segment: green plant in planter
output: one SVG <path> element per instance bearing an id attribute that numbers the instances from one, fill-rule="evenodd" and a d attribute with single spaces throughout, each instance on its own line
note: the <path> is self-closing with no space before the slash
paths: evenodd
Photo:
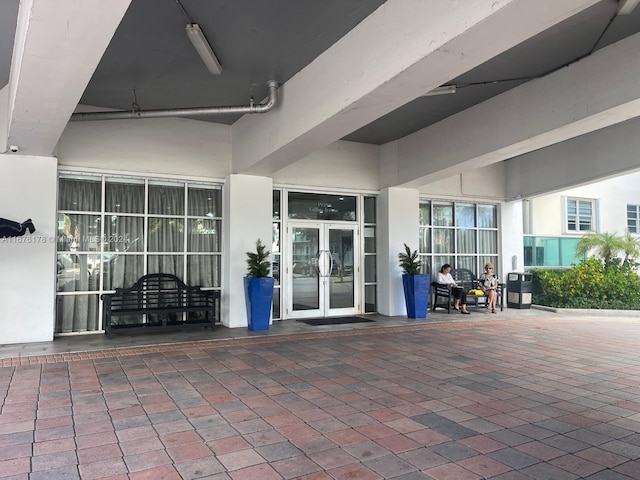
<path id="1" fill-rule="evenodd" d="M 247 258 L 246 262 L 248 267 L 247 276 L 250 277 L 268 277 L 270 273 L 271 265 L 269 258 L 270 253 L 262 243 L 259 238 L 256 242 L 256 248 L 255 252 L 246 252 Z"/>
<path id="2" fill-rule="evenodd" d="M 408 318 L 426 318 L 428 307 L 428 299 L 430 283 L 430 275 L 421 273 L 422 262 L 419 258 L 417 250 L 412 252 L 408 245 L 404 243 L 404 250 L 398 254 L 399 264 L 403 271 L 402 280 Z"/>
<path id="3" fill-rule="evenodd" d="M 412 252 L 409 246 L 405 243 L 404 245 L 405 251 L 399 253 L 398 255 L 400 266 L 403 270 L 403 274 L 408 275 L 415 275 L 420 274 L 420 270 L 422 265 L 422 261 L 419 258 L 417 250 Z"/>
<path id="4" fill-rule="evenodd" d="M 248 326 L 249 330 L 266 330 L 269 328 L 275 279 L 270 275 L 271 264 L 269 258 L 270 253 L 262 243 L 259 238 L 256 242 L 256 248 L 254 252 L 246 252 L 248 270 L 244 282 L 246 295 Z"/>

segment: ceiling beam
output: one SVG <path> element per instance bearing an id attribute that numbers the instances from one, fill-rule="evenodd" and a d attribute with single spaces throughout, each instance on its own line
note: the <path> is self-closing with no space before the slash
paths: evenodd
<path id="1" fill-rule="evenodd" d="M 638 152 L 640 148 L 640 118 L 635 118 L 628 121 L 620 123 L 511 159 L 505 162 L 506 188 L 506 200 L 526 198 L 558 191 L 601 180 L 608 177 L 617 176 L 639 170 Z"/>
<path id="2" fill-rule="evenodd" d="M 542 78 L 531 81 L 405 137 L 397 141 L 398 176 L 395 184 L 417 187 L 457 174 L 511 158 L 633 118 L 640 115 L 640 84 L 634 80 L 640 77 L 640 34 L 636 34 L 596 52 L 591 56 Z"/>
<path id="3" fill-rule="evenodd" d="M 2 112 L 7 118 L 6 136 L 0 144 L 17 146 L 21 154 L 50 156 L 58 140 L 129 5 L 131 0 L 48 0 L 21 0 L 19 9 L 10 76 L 7 110 Z"/>
<path id="4" fill-rule="evenodd" d="M 308 154 L 339 139 L 471 69 L 513 46 L 594 4 L 597 0 L 484 0 L 473 2 L 452 2 L 448 0 L 389 0 L 334 45 L 281 87 L 282 104 L 265 117 L 243 117 L 233 125 L 233 172 L 238 173 L 269 175 Z"/>

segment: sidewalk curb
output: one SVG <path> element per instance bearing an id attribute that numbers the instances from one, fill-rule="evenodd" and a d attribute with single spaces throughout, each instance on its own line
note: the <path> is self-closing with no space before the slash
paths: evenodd
<path id="1" fill-rule="evenodd" d="M 580 309 L 558 308 L 539 305 L 532 305 L 533 309 L 541 310 L 561 314 L 579 315 L 588 316 L 611 316 L 640 317 L 640 310 L 623 310 L 601 309 Z"/>

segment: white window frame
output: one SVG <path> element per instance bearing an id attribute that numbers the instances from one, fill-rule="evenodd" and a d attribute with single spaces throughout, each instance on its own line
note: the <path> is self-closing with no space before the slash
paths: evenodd
<path id="1" fill-rule="evenodd" d="M 431 271 L 425 270 L 421 273 L 427 273 L 433 276 L 437 274 L 440 265 L 435 262 L 436 257 L 450 257 L 452 267 L 457 268 L 459 257 L 474 257 L 476 265 L 473 271 L 482 272 L 485 261 L 491 261 L 498 268 L 502 249 L 501 245 L 500 204 L 471 201 L 462 201 L 439 198 L 433 198 L 421 197 L 419 205 L 430 203 L 430 224 L 419 223 L 419 230 L 430 230 L 431 234 L 430 238 L 431 252 L 418 252 L 424 266 L 431 265 Z M 454 246 L 452 252 L 435 253 L 433 246 L 434 239 L 433 232 L 439 230 L 452 230 Z M 433 206 L 439 204 L 451 204 L 452 208 L 453 221 L 452 225 L 433 225 Z M 474 230 L 476 237 L 476 251 L 472 253 L 464 253 L 459 251 L 457 231 L 462 229 L 467 230 Z M 456 220 L 456 208 L 458 204 L 473 205 L 475 209 L 475 226 L 471 227 L 460 226 Z M 497 236 L 496 253 L 478 253 L 479 242 L 478 235 L 486 231 L 495 231 Z M 480 206 L 490 206 L 495 209 L 496 225 L 492 227 L 479 227 L 478 222 L 478 210 Z"/>
<path id="2" fill-rule="evenodd" d="M 627 204 L 626 212 L 627 222 L 627 228 L 631 234 L 640 234 L 640 205 Z M 636 219 L 629 218 L 629 211 L 631 207 L 635 209 Z M 632 222 L 636 224 L 633 226 L 634 230 L 632 232 L 630 225 Z"/>
<path id="3" fill-rule="evenodd" d="M 592 232 L 599 231 L 598 218 L 598 200 L 591 198 L 573 197 L 563 196 L 563 232 L 566 234 L 576 234 L 580 235 L 587 232 Z M 580 203 L 588 203 L 591 205 L 590 228 L 586 230 L 579 230 L 580 222 Z M 569 222 L 570 218 L 568 211 L 568 204 L 571 200 L 576 202 L 576 216 L 575 221 L 576 229 L 569 229 Z"/>

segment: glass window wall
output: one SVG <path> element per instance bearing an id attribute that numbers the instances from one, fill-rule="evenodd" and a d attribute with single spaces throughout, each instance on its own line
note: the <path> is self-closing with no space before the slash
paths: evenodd
<path id="1" fill-rule="evenodd" d="M 173 181 L 161 181 L 130 177 L 68 175 L 61 174 L 59 181 L 58 212 L 56 333 L 88 332 L 102 330 L 100 294 L 131 285 L 146 273 L 169 273 L 178 276 L 189 285 L 197 285 L 207 288 L 220 288 L 221 250 L 221 186 Z"/>
<path id="2" fill-rule="evenodd" d="M 478 276 L 484 271 L 484 264 L 489 261 L 498 267 L 498 236 L 497 205 L 422 200 L 420 206 L 419 249 L 420 257 L 423 263 L 422 272 L 435 276 L 443 264 L 450 264 L 454 268 L 462 268 L 470 270 Z"/>

